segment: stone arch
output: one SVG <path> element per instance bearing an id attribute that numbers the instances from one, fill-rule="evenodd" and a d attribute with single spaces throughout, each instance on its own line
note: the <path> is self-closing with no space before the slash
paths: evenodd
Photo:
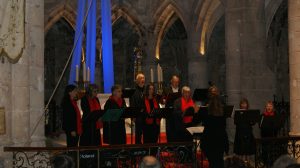
<path id="1" fill-rule="evenodd" d="M 47 22 L 45 24 L 44 33 L 46 34 L 51 27 L 59 20 L 62 18 L 64 18 L 71 26 L 74 30 L 76 23 L 76 14 L 75 12 L 70 6 L 66 5 L 60 5 L 60 6 L 53 8 L 52 12 L 49 15 Z"/>
<path id="2" fill-rule="evenodd" d="M 156 13 L 155 12 L 154 19 L 155 24 L 154 29 L 154 33 L 156 36 L 155 56 L 158 60 L 159 58 L 160 52 L 160 48 L 161 42 L 166 31 L 171 24 L 170 23 L 175 21 L 174 16 L 179 18 L 183 24 L 185 28 L 186 31 L 187 29 L 187 27 L 185 22 L 186 20 L 183 16 L 181 11 L 176 5 L 174 2 L 166 2 L 165 0 L 166 3 L 160 6 Z"/>
<path id="3" fill-rule="evenodd" d="M 128 22 L 139 35 L 141 38 L 143 35 L 142 30 L 143 28 L 140 22 L 139 22 L 137 17 L 135 17 L 129 13 L 129 11 L 124 8 L 120 8 L 116 7 L 117 8 L 113 8 L 112 17 L 112 25 L 119 19 L 122 17 L 124 19 Z"/>
<path id="4" fill-rule="evenodd" d="M 112 21 L 112 27 L 116 21 L 121 18 L 125 19 L 133 28 L 139 35 L 141 38 L 144 35 L 143 30 L 145 29 L 139 21 L 138 17 L 135 16 L 131 13 L 129 11 L 126 7 L 122 7 L 117 5 L 114 5 L 112 8 L 112 17 L 111 15 Z M 100 23 L 101 21 L 101 16 L 97 18 L 97 23 Z M 99 30 L 101 33 L 101 28 Z M 101 27 L 101 25 L 98 26 Z"/>
<path id="5" fill-rule="evenodd" d="M 211 0 L 213 1 L 208 1 L 200 2 L 197 4 L 201 7 L 196 7 L 196 12 L 200 13 L 199 14 L 197 18 L 196 26 L 196 30 L 200 30 L 200 40 L 199 51 L 201 55 L 205 55 L 205 53 L 210 36 L 213 29 L 215 25 L 218 21 L 224 14 L 224 8 L 223 6 L 219 0 Z"/>
<path id="6" fill-rule="evenodd" d="M 265 10 L 266 26 L 266 35 L 268 35 L 268 32 L 270 28 L 270 26 L 275 15 L 277 11 L 281 4 L 282 4 L 283 0 L 270 0 L 269 3 L 266 4 Z"/>

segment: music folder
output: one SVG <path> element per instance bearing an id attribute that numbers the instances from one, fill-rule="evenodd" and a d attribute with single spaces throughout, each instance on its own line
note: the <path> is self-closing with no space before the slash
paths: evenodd
<path id="1" fill-rule="evenodd" d="M 174 109 L 172 108 L 160 108 L 158 109 L 154 109 L 152 113 L 150 113 L 151 118 L 152 117 L 159 118 L 169 118 L 171 116 Z"/>
<path id="2" fill-rule="evenodd" d="M 98 110 L 96 111 L 90 112 L 85 118 L 81 118 L 83 119 L 81 120 L 85 122 L 86 121 L 95 121 L 102 117 L 105 113 L 105 111 L 103 110 Z"/>
<path id="3" fill-rule="evenodd" d="M 123 113 L 123 109 L 108 109 L 104 114 L 102 117 L 102 121 L 108 122 L 113 121 L 118 121 L 122 115 Z"/>
<path id="4" fill-rule="evenodd" d="M 226 106 L 225 105 L 223 109 L 224 113 L 224 116 L 227 118 L 231 118 L 233 112 L 234 106 L 230 105 Z M 199 112 L 198 113 L 202 115 L 208 115 L 208 106 L 200 106 Z"/>
<path id="5" fill-rule="evenodd" d="M 224 106 L 224 116 L 227 118 L 231 118 L 234 108 L 234 106 L 230 105 L 226 105 L 228 106 Z"/>
<path id="6" fill-rule="evenodd" d="M 141 110 L 135 107 L 127 107 L 123 109 L 122 118 L 137 118 L 140 114 L 141 116 Z"/>
<path id="7" fill-rule="evenodd" d="M 260 118 L 260 110 L 256 109 L 246 110 L 241 109 L 237 109 L 236 111 L 235 109 L 234 122 L 237 124 L 242 123 L 240 124 L 248 123 L 253 125 L 254 124 L 258 122 L 259 122 Z"/>
<path id="8" fill-rule="evenodd" d="M 135 89 L 133 88 L 124 88 L 122 91 L 122 97 L 125 98 L 131 98 L 135 91 Z"/>

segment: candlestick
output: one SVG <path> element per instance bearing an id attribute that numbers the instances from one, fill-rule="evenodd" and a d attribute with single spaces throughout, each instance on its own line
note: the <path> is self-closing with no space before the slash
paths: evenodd
<path id="1" fill-rule="evenodd" d="M 79 80 L 79 67 L 80 66 L 76 65 L 76 77 L 75 81 L 78 82 Z"/>
<path id="2" fill-rule="evenodd" d="M 150 71 L 151 83 L 154 83 L 154 78 L 153 69 L 151 67 Z"/>
<path id="3" fill-rule="evenodd" d="M 85 83 L 86 79 L 86 65 L 84 61 L 83 63 L 83 80 Z"/>

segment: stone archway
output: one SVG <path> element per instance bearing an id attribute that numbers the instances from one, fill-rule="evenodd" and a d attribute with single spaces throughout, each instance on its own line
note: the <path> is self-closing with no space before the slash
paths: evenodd
<path id="1" fill-rule="evenodd" d="M 267 58 L 267 64 L 274 73 L 276 78 L 276 94 L 280 99 L 283 98 L 288 101 L 289 97 L 289 65 L 288 36 L 288 1 L 283 1 L 277 9 L 267 32 L 267 42 L 266 40 L 267 46 L 266 50 Z"/>
<path id="2" fill-rule="evenodd" d="M 170 23 L 174 22 L 174 16 L 178 17 L 181 21 L 185 29 L 186 29 L 185 19 L 182 14 L 182 13 L 179 8 L 177 8 L 176 4 L 175 4 L 171 2 L 164 5 L 161 5 L 159 9 L 157 11 L 154 17 L 155 25 L 154 30 L 154 34 L 156 37 L 155 53 L 155 57 L 158 59 L 160 58 L 160 48 L 162 41 L 163 38 L 166 33 L 166 31 L 171 24 Z"/>
<path id="3" fill-rule="evenodd" d="M 49 14 L 48 19 L 45 24 L 44 30 L 45 34 L 49 31 L 49 30 L 56 22 L 62 18 L 64 18 L 70 25 L 73 29 L 74 29 L 76 22 L 76 13 L 72 8 L 67 5 L 60 5 L 60 6 L 53 8 L 55 9 Z"/>
<path id="4" fill-rule="evenodd" d="M 44 74 L 45 80 L 44 84 L 45 92 L 44 96 L 47 103 L 56 85 L 64 67 L 71 51 L 73 47 L 74 35 L 74 30 L 67 20 L 61 18 L 55 22 L 52 26 L 45 34 L 44 62 Z M 55 133 L 59 132 L 61 120 L 60 114 L 60 108 L 59 108 L 63 95 L 64 91 L 64 87 L 68 84 L 70 65 L 69 65 L 64 75 L 56 93 L 55 94 L 50 104 L 49 108 L 49 112 L 47 117 L 48 121 L 45 126 L 46 128 L 46 135 L 51 135 Z"/>

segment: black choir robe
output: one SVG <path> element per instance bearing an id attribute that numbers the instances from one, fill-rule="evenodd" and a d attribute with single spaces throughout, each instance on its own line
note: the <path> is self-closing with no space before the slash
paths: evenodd
<path id="1" fill-rule="evenodd" d="M 173 142 L 186 142 L 193 141 L 193 138 L 189 131 L 186 129 L 186 125 L 183 122 L 183 113 L 181 109 L 181 98 L 178 98 L 174 103 L 174 110 L 172 116 L 171 114 L 172 125 L 170 125 L 172 129 L 173 137 Z"/>
<path id="2" fill-rule="evenodd" d="M 143 135 L 143 142 L 144 144 L 149 143 L 157 143 L 159 138 L 160 132 L 160 119 L 154 117 L 148 116 L 151 115 L 147 112 L 146 105 L 145 103 L 144 115 L 145 114 L 144 120 Z M 154 103 L 153 99 L 148 99 L 149 101 L 150 109 L 150 113 L 154 108 Z M 151 119 L 154 121 L 151 123 L 147 123 L 147 119 Z M 157 106 L 158 109 L 159 107 L 158 100 L 157 102 L 156 100 Z"/>
<path id="3" fill-rule="evenodd" d="M 61 105 L 63 111 L 62 120 L 62 125 L 64 132 L 65 130 L 67 141 L 67 146 L 70 147 L 78 146 L 78 140 L 79 140 L 77 129 L 77 116 L 75 108 L 73 106 L 70 98 L 65 98 L 67 99 L 64 99 Z M 77 136 L 75 137 L 71 136 L 71 132 L 74 131 L 77 133 Z"/>
<path id="4" fill-rule="evenodd" d="M 125 124 L 125 120 L 124 118 L 120 118 L 119 121 L 104 122 L 103 125 L 103 139 L 104 143 L 111 144 L 111 145 L 122 144 L 126 144 L 126 135 Z M 124 98 L 123 101 L 121 108 L 115 101 L 110 98 L 106 101 L 104 108 L 105 112 L 110 109 L 121 109 L 126 107 L 126 104 Z"/>
<path id="5" fill-rule="evenodd" d="M 99 129 L 96 129 L 96 122 L 97 122 L 99 118 L 91 118 L 90 116 L 92 112 L 90 110 L 88 98 L 86 96 L 81 99 L 81 108 L 83 112 L 82 120 L 82 124 L 83 132 L 80 138 L 80 146 L 97 146 L 101 145 L 101 134 Z M 97 98 L 97 100 L 99 103 L 100 104 L 99 100 Z"/>

